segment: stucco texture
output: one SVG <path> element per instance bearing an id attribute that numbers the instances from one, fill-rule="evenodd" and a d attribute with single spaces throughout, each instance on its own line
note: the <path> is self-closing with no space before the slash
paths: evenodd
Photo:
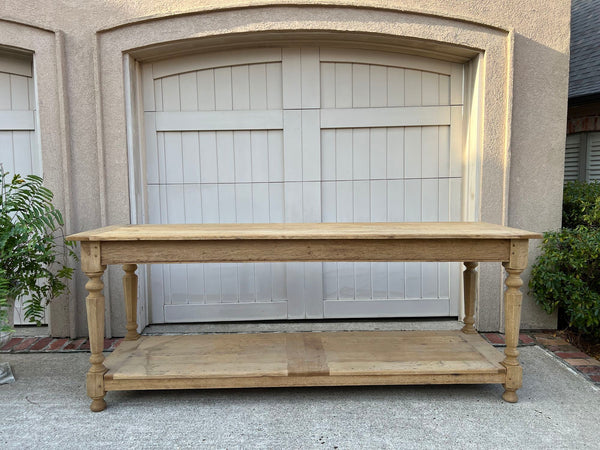
<path id="1" fill-rule="evenodd" d="M 244 36 L 257 36 L 262 32 L 278 33 L 278 40 L 301 30 L 304 39 L 317 32 L 324 41 L 324 32 L 355 42 L 404 46 L 414 51 L 419 48 L 453 58 L 478 59 L 481 91 L 478 120 L 471 123 L 478 137 L 475 146 L 480 153 L 478 219 L 536 231 L 557 229 L 560 225 L 568 76 L 570 1 L 533 0 L 473 0 L 325 1 L 299 2 L 164 0 L 35 0 L 28 2 L 6 0 L 0 4 L 0 44 L 34 51 L 40 110 L 53 111 L 41 125 L 44 172 L 66 212 L 69 232 L 130 221 L 129 179 L 124 88 L 124 54 L 138 61 L 165 56 L 174 51 L 203 50 L 203 45 L 240 46 Z M 86 335 L 84 275 L 78 272 L 70 296 L 52 309 L 52 335 Z M 483 265 L 481 271 L 480 296 L 495 299 L 480 305 L 476 324 L 481 331 L 502 329 L 501 296 L 503 275 L 499 267 Z M 105 278 L 107 299 L 107 335 L 121 336 L 125 332 L 120 273 L 111 270 Z M 542 312 L 526 294 L 524 301 L 522 323 L 523 328 L 545 328 L 555 326 L 555 318 Z M 535 244 L 530 256 L 536 258 Z"/>

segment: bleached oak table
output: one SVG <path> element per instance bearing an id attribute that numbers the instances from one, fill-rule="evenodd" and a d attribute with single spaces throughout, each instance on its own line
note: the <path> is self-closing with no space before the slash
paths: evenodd
<path id="1" fill-rule="evenodd" d="M 114 390 L 183 389 L 296 386 L 502 383 L 505 388 L 504 401 L 517 402 L 516 390 L 523 384 L 517 349 L 522 295 L 520 274 L 527 266 L 528 240 L 541 238 L 541 234 L 485 223 L 328 223 L 324 224 L 255 224 L 131 225 L 106 227 L 69 236 L 68 240 L 81 241 L 81 266 L 88 277 L 86 302 L 91 352 L 91 367 L 87 375 L 87 393 L 92 398 L 91 411 L 106 409 L 105 393 Z M 464 280 L 465 324 L 461 331 L 421 331 L 227 334 L 223 335 L 141 336 L 137 333 L 137 264 L 240 262 L 276 262 L 280 261 L 456 261 L 465 263 Z M 508 274 L 504 299 L 506 347 L 503 355 L 480 337 L 474 327 L 478 262 L 502 262 Z M 126 340 L 105 360 L 103 355 L 105 302 L 101 277 L 109 264 L 123 264 L 127 323 Z"/>

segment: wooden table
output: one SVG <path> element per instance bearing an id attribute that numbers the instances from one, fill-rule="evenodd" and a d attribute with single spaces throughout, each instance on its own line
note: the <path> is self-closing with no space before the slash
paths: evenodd
<path id="1" fill-rule="evenodd" d="M 105 393 L 112 390 L 181 389 L 245 387 L 404 384 L 443 384 L 502 383 L 505 388 L 503 399 L 509 402 L 517 402 L 516 390 L 523 384 L 517 349 L 522 295 L 520 274 L 527 266 L 528 239 L 542 238 L 540 234 L 486 223 L 329 223 L 325 224 L 257 224 L 131 225 L 106 227 L 69 236 L 68 240 L 81 241 L 81 266 L 88 277 L 86 302 L 91 353 L 91 367 L 87 375 L 87 393 L 92 398 L 91 411 L 106 409 Z M 137 264 L 231 262 L 274 262 L 279 261 L 456 261 L 465 263 L 464 280 L 465 324 L 461 331 L 334 332 L 330 333 L 272 333 L 177 336 L 140 336 L 137 332 Z M 500 261 L 508 273 L 504 298 L 506 347 L 503 355 L 482 339 L 474 328 L 478 262 Z M 126 340 L 105 360 L 103 355 L 104 327 L 104 302 L 102 276 L 108 264 L 123 264 L 127 323 Z"/>

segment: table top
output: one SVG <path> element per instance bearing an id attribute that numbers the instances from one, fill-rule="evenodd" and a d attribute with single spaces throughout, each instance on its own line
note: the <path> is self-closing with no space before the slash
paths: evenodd
<path id="1" fill-rule="evenodd" d="M 274 224 L 181 224 L 155 225 L 151 224 L 137 225 L 115 225 L 70 235 L 67 239 L 73 241 L 165 241 L 196 240 L 279 240 L 322 239 L 480 239 L 541 239 L 543 234 L 482 222 L 439 222 L 395 223 L 296 223 Z"/>

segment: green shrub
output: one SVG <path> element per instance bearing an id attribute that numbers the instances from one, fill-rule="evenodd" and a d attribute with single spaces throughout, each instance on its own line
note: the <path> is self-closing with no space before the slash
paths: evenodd
<path id="1" fill-rule="evenodd" d="M 542 252 L 533 266 L 529 286 L 537 302 L 546 312 L 551 313 L 560 307 L 564 310 L 570 326 L 585 334 L 600 337 L 600 229 L 581 226 L 575 229 L 563 229 L 559 231 L 545 233 L 542 248 Z"/>
<path id="2" fill-rule="evenodd" d="M 24 177 L 15 174 L 10 180 L 0 163 L 0 307 L 18 299 L 24 299 L 24 316 L 27 321 L 40 324 L 44 314 L 44 308 L 47 303 L 65 291 L 67 287 L 65 281 L 71 278 L 73 270 L 65 264 L 69 256 L 76 256 L 72 251 L 73 243 L 64 241 L 62 233 L 63 220 L 61 214 L 52 204 L 53 196 L 51 191 L 44 187 L 42 178 L 32 175 Z M 4 325 L 7 317 L 4 311 L 0 316 L 0 326 Z"/>
<path id="3" fill-rule="evenodd" d="M 551 313 L 559 308 L 563 311 L 570 326 L 585 334 L 600 337 L 600 183 L 569 182 L 564 186 L 563 205 L 563 228 L 559 231 L 545 233 L 540 255 L 533 266 L 529 284 L 530 290 L 537 302 L 546 312 Z"/>
<path id="4" fill-rule="evenodd" d="M 588 183 L 576 181 L 566 183 L 564 188 L 563 197 L 563 205 L 562 224 L 563 228 L 574 229 L 581 225 L 595 228 L 600 226 L 600 182 L 594 182 Z"/>

